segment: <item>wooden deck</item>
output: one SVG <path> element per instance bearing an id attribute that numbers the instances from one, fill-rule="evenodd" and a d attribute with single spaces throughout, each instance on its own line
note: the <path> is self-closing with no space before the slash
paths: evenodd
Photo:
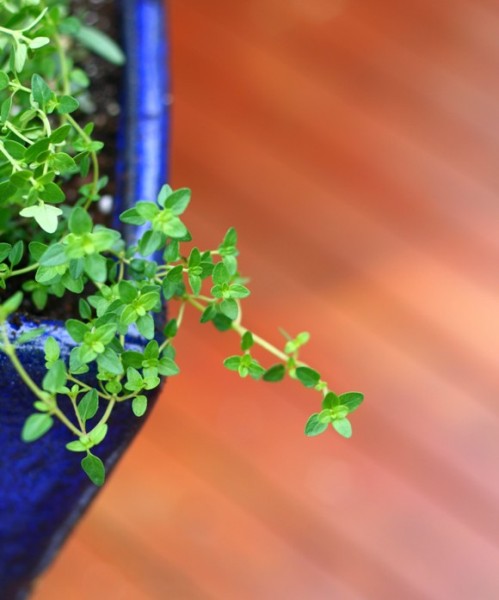
<path id="1" fill-rule="evenodd" d="M 170 1 L 174 86 L 173 185 L 193 187 L 194 201 L 188 223 L 201 247 L 217 244 L 230 224 L 239 230 L 243 270 L 253 277 L 245 317 L 249 326 L 278 343 L 277 327 L 313 333 L 305 358 L 334 381 L 338 392 L 356 388 L 366 393 L 366 405 L 353 416 L 354 436 L 349 442 L 332 435 L 310 440 L 301 434 L 305 420 L 315 408 L 314 396 L 291 382 L 280 387 L 242 381 L 221 367 L 223 357 L 238 350 L 236 338 L 201 327 L 190 317 L 178 348 L 183 375 L 169 382 L 160 403 L 144 431 L 34 594 L 34 600 L 498 600 L 499 590 L 499 10 L 493 0 L 261 0 L 235 1 L 175 0 Z"/>

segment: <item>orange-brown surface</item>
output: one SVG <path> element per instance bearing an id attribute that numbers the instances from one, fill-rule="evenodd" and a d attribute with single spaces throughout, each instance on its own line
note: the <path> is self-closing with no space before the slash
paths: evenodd
<path id="1" fill-rule="evenodd" d="M 354 437 L 348 442 L 333 434 L 310 440 L 301 434 L 306 417 L 316 408 L 314 395 L 291 382 L 278 386 L 241 380 L 220 366 L 224 356 L 238 351 L 236 338 L 201 327 L 190 317 L 177 346 L 183 375 L 169 382 L 159 404 L 143 432 L 34 594 L 34 600 L 364 600 L 496 600 L 499 596 L 499 376 L 499 200 L 499 13 L 493 0 L 171 0 L 170 7 L 174 84 L 173 184 L 193 187 L 195 200 L 187 221 L 200 246 L 216 245 L 230 224 L 239 229 L 243 271 L 252 274 L 252 297 L 245 302 L 248 325 L 279 344 L 278 324 L 294 333 L 307 328 L 313 337 L 304 357 L 335 382 L 336 390 L 360 389 L 366 393 L 366 405 L 353 416 Z"/>

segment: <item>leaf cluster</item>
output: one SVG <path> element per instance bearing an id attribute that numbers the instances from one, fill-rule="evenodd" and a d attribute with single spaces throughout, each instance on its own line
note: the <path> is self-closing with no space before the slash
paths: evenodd
<path id="1" fill-rule="evenodd" d="M 215 249 L 205 251 L 191 244 L 192 237 L 182 217 L 191 200 L 191 190 L 163 185 L 156 199 L 140 200 L 119 216 L 124 228 L 140 228 L 141 234 L 134 244 L 127 244 L 120 231 L 95 223 L 92 209 L 108 183 L 100 174 L 98 156 L 103 144 L 92 138 L 93 123 L 81 126 L 78 121 L 79 99 L 88 86 L 88 76 L 73 62 L 71 48 L 81 43 L 119 65 L 125 59 L 115 43 L 69 14 L 66 3 L 60 0 L 5 0 L 0 13 L 0 83 L 0 288 L 6 299 L 0 306 L 1 347 L 35 397 L 33 413 L 26 419 L 21 436 L 28 443 L 47 435 L 58 421 L 72 432 L 74 439 L 65 446 L 68 451 L 84 455 L 80 465 L 94 484 L 103 485 L 106 467 L 97 454 L 112 424 L 113 409 L 124 402 L 139 419 L 146 413 L 149 393 L 160 385 L 162 378 L 179 374 L 174 345 L 187 305 L 200 311 L 200 323 L 210 323 L 220 331 L 231 330 L 240 336 L 240 354 L 228 356 L 223 365 L 242 376 L 274 384 L 288 377 L 321 394 L 322 410 L 309 418 L 304 432 L 311 437 L 324 431 L 329 425 L 345 438 L 352 434 L 348 416 L 362 403 L 362 393 L 334 394 L 319 373 L 300 359 L 300 352 L 311 336 L 305 331 L 292 338 L 288 334 L 282 348 L 278 348 L 242 326 L 242 303 L 251 293 L 240 273 L 237 230 L 230 228 Z M 67 332 L 74 342 L 68 361 L 64 361 L 58 341 L 39 327 L 11 342 L 4 324 L 20 306 L 26 294 L 35 308 L 42 311 L 53 298 L 78 297 L 78 312 L 65 322 Z M 17 357 L 17 347 L 42 335 L 44 342 L 46 373 L 40 385 L 36 384 Z M 167 301 L 178 302 L 178 314 L 159 329 L 158 315 Z M 75 202 L 68 203 L 65 191 L 67 181 L 75 176 L 84 179 Z M 258 346 L 273 356 L 273 363 L 264 367 L 252 352 Z M 9 292 L 17 278 L 22 278 L 22 291 Z M 85 375 L 96 373 L 96 386 L 88 385 Z M 61 407 L 70 404 L 74 411 L 69 415 Z M 138 337 L 144 350 L 139 352 L 136 343 Z"/>

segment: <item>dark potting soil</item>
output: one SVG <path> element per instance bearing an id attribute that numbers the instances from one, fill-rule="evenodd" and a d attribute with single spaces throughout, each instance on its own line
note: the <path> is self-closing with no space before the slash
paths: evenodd
<path id="1" fill-rule="evenodd" d="M 121 82 L 122 69 L 94 54 L 82 49 L 75 54 L 75 59 L 88 75 L 91 81 L 88 97 L 81 98 L 82 109 L 77 116 L 79 120 L 83 124 L 90 121 L 95 124 L 93 139 L 104 142 L 104 147 L 99 154 L 99 162 L 101 170 L 101 175 L 106 175 L 109 179 L 108 185 L 102 190 L 103 195 L 109 195 L 114 197 L 115 189 L 114 173 L 117 142 L 117 133 L 120 110 L 119 99 L 119 90 Z M 71 4 L 73 13 L 81 19 L 83 23 L 103 31 L 116 41 L 119 37 L 120 16 L 116 0 L 73 0 Z M 74 178 L 67 192 L 68 201 L 76 198 L 77 190 L 85 181 L 79 178 Z M 97 213 L 94 219 L 102 220 Z"/>
<path id="2" fill-rule="evenodd" d="M 108 62 L 102 58 L 83 49 L 78 49 L 75 53 L 75 63 L 87 73 L 91 81 L 89 93 L 79 98 L 81 108 L 75 115 L 80 125 L 89 122 L 95 123 L 92 139 L 104 142 L 104 147 L 99 153 L 100 176 L 106 176 L 108 180 L 107 186 L 100 191 L 105 201 L 92 205 L 91 212 L 94 222 L 111 226 L 111 218 L 109 206 L 116 193 L 115 172 L 115 160 L 117 149 L 117 133 L 120 114 L 119 93 L 122 77 L 122 69 Z M 116 0 L 72 0 L 71 5 L 73 14 L 79 17 L 83 23 L 103 31 L 115 40 L 119 38 L 120 17 Z M 80 296 L 67 291 L 62 299 L 51 295 L 44 310 L 39 310 L 31 303 L 30 293 L 25 293 L 23 303 L 19 312 L 29 314 L 33 317 L 44 317 L 57 320 L 63 320 L 78 316 L 78 303 Z M 88 182 L 89 178 L 74 177 L 63 186 L 69 204 L 74 203 L 78 197 L 78 189 L 84 184 Z M 0 290 L 0 302 L 4 301 L 22 287 L 26 279 L 17 277 L 9 280 L 8 290 Z"/>

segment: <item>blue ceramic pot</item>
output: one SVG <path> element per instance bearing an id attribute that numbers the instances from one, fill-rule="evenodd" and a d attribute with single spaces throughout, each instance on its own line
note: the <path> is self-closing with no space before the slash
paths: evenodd
<path id="1" fill-rule="evenodd" d="M 34 398 L 18 377 L 6 356 L 0 353 L 0 599 L 5 600 L 20 600 L 28 596 L 33 581 L 51 561 L 69 533 L 98 491 L 89 481 L 80 468 L 81 456 L 66 451 L 64 447 L 70 439 L 66 428 L 58 423 L 42 438 L 32 444 L 21 442 L 20 434 L 24 421 L 33 411 Z M 168 78 L 164 6 L 162 0 L 121 0 L 120 7 L 123 23 L 123 41 L 127 57 L 123 102 L 124 106 L 120 144 L 121 149 L 117 158 L 119 199 L 117 213 L 141 199 L 153 200 L 166 179 L 168 136 Z M 44 374 L 44 340 L 49 335 L 57 338 L 66 359 L 74 343 L 65 332 L 62 322 L 15 316 L 10 320 L 8 333 L 12 341 L 22 332 L 42 326 L 47 330 L 42 337 L 19 348 L 19 357 L 32 377 L 40 383 Z M 133 415 L 129 405 L 117 405 L 113 413 L 110 431 L 99 449 L 99 455 L 104 461 L 109 473 L 144 422 Z M 137 234 L 137 230 L 131 229 L 124 233 L 130 242 Z M 138 337 L 129 341 L 142 349 L 145 341 Z"/>

